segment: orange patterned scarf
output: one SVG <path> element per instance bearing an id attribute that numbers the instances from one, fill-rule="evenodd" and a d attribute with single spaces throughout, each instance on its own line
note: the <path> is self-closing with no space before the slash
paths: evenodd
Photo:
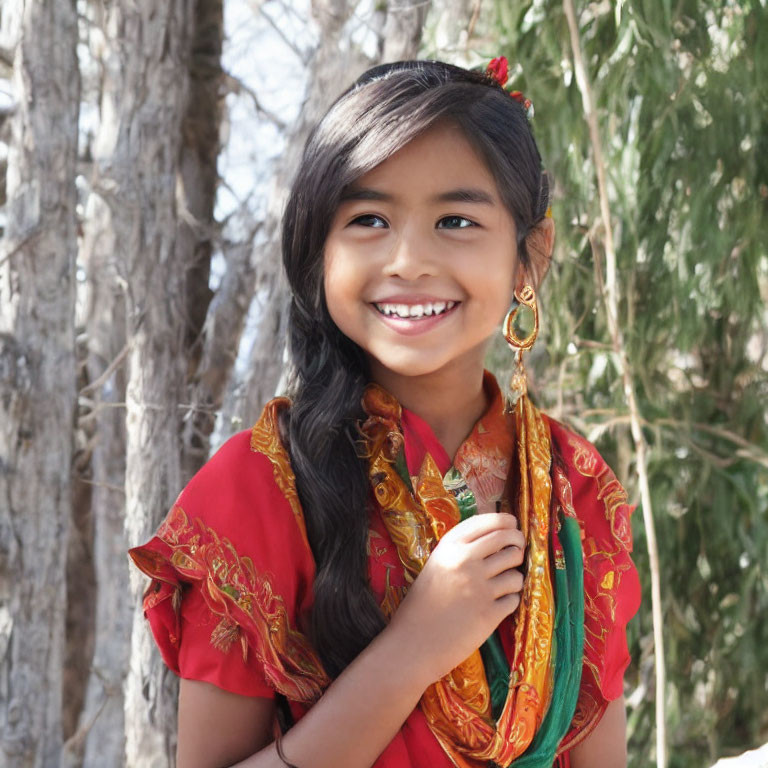
<path id="1" fill-rule="evenodd" d="M 469 658 L 426 690 L 419 703 L 433 732 L 455 764 L 463 768 L 474 764 L 468 761 L 491 761 L 506 766 L 528 748 L 548 708 L 553 682 L 554 592 L 549 553 L 551 484 L 550 473 L 551 454 L 548 424 L 526 397 L 522 397 L 509 417 L 511 424 L 505 426 L 516 436 L 518 461 L 515 469 L 520 501 L 517 518 L 528 543 L 526 554 L 526 578 L 521 603 L 513 619 L 503 621 L 500 631 L 510 632 L 514 650 L 506 702 L 496 722 L 492 719 L 490 691 L 480 652 L 476 650 Z M 408 580 L 413 582 L 441 537 L 461 519 L 456 499 L 444 486 L 443 479 L 432 456 L 427 452 L 411 492 L 394 466 L 404 438 L 400 430 L 401 406 L 393 396 L 374 383 L 367 387 L 362 402 L 368 417 L 362 427 L 369 461 L 369 478 L 385 524 L 396 546 Z"/>

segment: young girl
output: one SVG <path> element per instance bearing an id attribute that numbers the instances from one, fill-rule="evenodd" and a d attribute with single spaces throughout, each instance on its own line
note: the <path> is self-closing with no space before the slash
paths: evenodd
<path id="1" fill-rule="evenodd" d="M 532 344 L 539 324 L 535 298 L 554 247 L 548 185 L 521 95 L 504 90 L 506 60 L 496 59 L 484 74 L 429 60 L 402 62 L 372 68 L 337 100 L 309 138 L 284 217 L 283 255 L 292 293 L 290 324 L 291 395 L 269 401 L 253 428 L 232 436 L 186 486 L 151 541 L 130 551 L 135 563 L 152 578 L 143 606 L 165 661 L 180 676 L 178 768 L 238 765 L 268 768 L 437 768 L 487 766 L 625 766 L 626 758 L 622 676 L 629 661 L 624 628 L 640 602 L 625 492 L 591 444 L 536 409 L 527 397 L 520 355 Z M 519 363 L 507 396 L 484 366 L 485 350 L 501 324 Z M 533 311 L 533 331 L 522 338 L 514 317 L 523 305 Z"/>

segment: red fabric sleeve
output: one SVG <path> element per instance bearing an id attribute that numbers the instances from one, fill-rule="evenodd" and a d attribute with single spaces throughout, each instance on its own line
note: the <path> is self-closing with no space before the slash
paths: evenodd
<path id="1" fill-rule="evenodd" d="M 145 593 L 144 612 L 165 663 L 181 677 L 205 681 L 240 695 L 273 697 L 276 690 L 293 694 L 292 683 L 306 693 L 301 672 L 296 676 L 294 666 L 311 672 L 315 658 L 305 656 L 301 638 L 295 631 L 311 605 L 314 565 L 293 509 L 275 481 L 273 461 L 250 447 L 250 429 L 232 436 L 186 485 L 150 542 L 129 551 L 134 563 L 152 579 Z"/>
<path id="2" fill-rule="evenodd" d="M 178 651 L 178 674 L 182 678 L 209 682 L 227 691 L 245 696 L 274 697 L 276 692 L 268 684 L 264 676 L 264 669 L 253 652 L 244 660 L 239 643 L 225 651 L 212 645 L 211 637 L 220 620 L 211 610 L 203 597 L 200 581 L 183 587 L 180 611 L 181 627 L 181 640 Z"/>

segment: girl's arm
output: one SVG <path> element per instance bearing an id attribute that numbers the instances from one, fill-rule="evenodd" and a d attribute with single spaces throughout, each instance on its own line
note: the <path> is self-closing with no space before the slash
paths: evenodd
<path id="1" fill-rule="evenodd" d="M 467 658 L 518 605 L 523 579 L 517 568 L 522 562 L 525 542 L 511 514 L 487 514 L 468 518 L 443 536 L 388 625 L 328 688 L 320 699 L 282 739 L 286 758 L 298 768 L 369 768 L 397 733 L 427 687 Z M 271 725 L 274 703 L 270 700 L 245 697 L 222 691 L 205 683 L 183 680 L 179 703 L 179 740 L 176 768 L 218 768 L 236 763 L 239 768 L 284 768 L 271 741 Z"/>
<path id="2" fill-rule="evenodd" d="M 287 759 L 300 768 L 320 768 L 324 766 L 370 766 L 395 735 L 414 707 L 430 682 L 404 649 L 396 633 L 385 629 L 330 686 L 320 700 L 284 737 L 283 746 Z M 271 727 L 275 704 L 273 699 L 238 696 L 203 682 L 182 680 L 179 701 L 179 731 L 177 761 L 178 768 L 210 768 L 237 765 L 243 768 L 285 768 L 274 749 Z"/>
<path id="3" fill-rule="evenodd" d="M 626 731 L 626 720 L 625 705 L 622 697 L 609 703 L 602 717 L 593 731 L 586 739 L 570 751 L 571 768 L 591 768 L 598 765 L 602 768 L 626 768 L 627 764 Z"/>
<path id="4" fill-rule="evenodd" d="M 216 766 L 230 766 L 247 756 L 252 755 L 272 741 L 271 725 L 275 707 L 275 699 L 240 695 L 225 690 L 207 682 L 189 679 L 181 679 L 180 683 L 178 707 L 178 729 L 177 768 L 212 768 Z"/>

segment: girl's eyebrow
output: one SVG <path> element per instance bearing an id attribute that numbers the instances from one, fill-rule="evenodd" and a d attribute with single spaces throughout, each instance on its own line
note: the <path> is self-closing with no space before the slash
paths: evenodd
<path id="1" fill-rule="evenodd" d="M 459 188 L 441 193 L 437 195 L 432 199 L 436 202 L 458 202 L 477 203 L 491 205 L 495 205 L 495 201 L 493 196 L 483 189 L 471 188 Z"/>
<path id="2" fill-rule="evenodd" d="M 476 188 L 458 188 L 437 194 L 432 198 L 432 202 L 455 202 L 474 203 L 490 205 L 495 205 L 495 198 L 485 190 Z M 352 201 L 364 201 L 369 200 L 391 202 L 395 200 L 395 196 L 373 188 L 350 186 L 342 192 L 340 199 L 341 203 Z"/>

